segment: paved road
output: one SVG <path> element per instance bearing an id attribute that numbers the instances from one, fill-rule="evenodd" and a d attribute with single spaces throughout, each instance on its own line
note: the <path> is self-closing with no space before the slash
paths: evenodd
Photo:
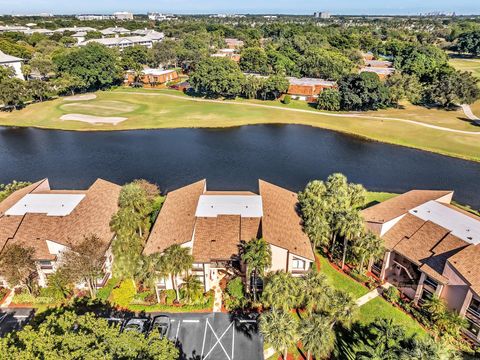
<path id="1" fill-rule="evenodd" d="M 11 331 L 20 329 L 33 315 L 34 313 L 33 309 L 5 309 L 0 311 L 0 337 L 2 337 Z"/>
<path id="2" fill-rule="evenodd" d="M 237 316 L 221 313 L 185 313 L 175 314 L 153 313 L 147 316 L 151 317 L 162 314 L 170 317 L 171 323 L 167 337 L 176 343 L 181 352 L 180 360 L 263 360 L 263 341 L 258 331 L 256 320 L 243 316 Z M 32 309 L 10 309 L 0 312 L 0 336 L 4 336 L 8 332 L 19 329 L 28 321 L 33 314 Z"/>

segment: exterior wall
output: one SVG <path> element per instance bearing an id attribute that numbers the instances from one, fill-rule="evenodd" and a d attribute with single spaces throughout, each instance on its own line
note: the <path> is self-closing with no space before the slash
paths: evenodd
<path id="1" fill-rule="evenodd" d="M 269 244 L 270 247 L 272 255 L 272 264 L 270 270 L 269 268 L 270 271 L 287 270 L 287 263 L 289 255 L 288 251 L 279 247 Z"/>
<path id="2" fill-rule="evenodd" d="M 297 255 L 290 253 L 288 255 L 288 268 L 287 270 L 293 274 L 295 276 L 301 276 L 305 274 L 311 267 L 312 265 L 312 261 Z M 304 262 L 304 266 L 303 269 L 294 268 L 294 260 L 300 260 Z"/>
<path id="3" fill-rule="evenodd" d="M 172 71 L 171 73 L 160 75 L 142 75 L 139 80 L 143 83 L 143 87 L 148 88 L 157 87 L 171 81 L 177 80 L 179 77 L 177 71 Z M 126 78 L 126 82 L 129 86 L 135 82 L 135 76 L 131 73 L 127 73 Z"/>
<path id="4" fill-rule="evenodd" d="M 443 275 L 449 279 L 448 285 L 446 285 L 442 295 L 442 297 L 446 302 L 449 308 L 458 312 L 461 312 L 466 298 L 469 291 L 469 286 L 458 274 L 451 266 L 447 263 L 444 270 Z"/>
<path id="5" fill-rule="evenodd" d="M 453 192 L 452 192 L 436 200 L 439 202 L 449 204 L 451 203 L 453 196 Z"/>
<path id="6" fill-rule="evenodd" d="M 18 61 L 19 62 L 5 63 L 0 64 L 0 66 L 6 67 L 10 67 L 14 69 L 15 73 L 15 77 L 19 79 L 24 80 L 24 78 L 21 67 L 22 67 L 22 62 Z"/>
<path id="7" fill-rule="evenodd" d="M 405 215 L 405 214 L 402 215 L 386 222 L 382 225 L 381 226 L 380 236 L 382 236 L 387 232 L 401 220 Z"/>

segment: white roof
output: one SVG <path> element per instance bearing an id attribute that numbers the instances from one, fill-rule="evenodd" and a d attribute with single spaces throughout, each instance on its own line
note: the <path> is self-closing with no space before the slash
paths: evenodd
<path id="1" fill-rule="evenodd" d="M 13 215 L 22 216 L 28 213 L 46 214 L 48 216 L 65 216 L 70 214 L 85 196 L 85 194 L 27 194 L 13 206 L 5 212 L 5 215 Z"/>
<path id="2" fill-rule="evenodd" d="M 137 36 L 130 36 L 128 37 L 109 38 L 93 39 L 89 40 L 85 42 L 81 43 L 81 45 L 85 45 L 91 42 L 96 42 L 107 46 L 110 45 L 119 45 L 123 43 L 151 43 L 152 41 L 151 39 L 147 37 Z"/>
<path id="3" fill-rule="evenodd" d="M 0 50 L 0 63 L 8 63 L 17 62 L 21 62 L 24 60 L 20 58 L 19 58 L 6 54 Z"/>
<path id="4" fill-rule="evenodd" d="M 239 215 L 242 217 L 253 217 L 255 218 L 263 216 L 262 198 L 258 195 L 201 195 L 197 207 L 195 217 L 215 217 L 219 215 Z"/>
<path id="5" fill-rule="evenodd" d="M 394 73 L 395 71 L 395 69 L 394 68 L 390 68 L 374 67 L 366 66 L 368 67 L 362 67 L 360 71 L 361 72 L 370 72 L 380 74 L 384 74 L 389 75 Z"/>
<path id="6" fill-rule="evenodd" d="M 146 75 L 151 75 L 158 76 L 175 72 L 175 70 L 169 69 L 171 70 L 156 69 L 152 69 L 148 68 L 150 69 L 145 69 L 141 72 Z"/>
<path id="7" fill-rule="evenodd" d="M 286 78 L 289 80 L 290 85 L 307 85 L 312 86 L 316 85 L 329 86 L 335 86 L 336 82 L 332 81 L 328 81 L 323 79 L 315 78 L 301 78 L 290 77 Z"/>
<path id="8" fill-rule="evenodd" d="M 453 235 L 469 243 L 476 245 L 480 243 L 480 221 L 477 220 L 438 202 L 434 201 L 429 201 L 409 211 L 409 213 L 425 221 L 430 221 L 451 231 Z"/>

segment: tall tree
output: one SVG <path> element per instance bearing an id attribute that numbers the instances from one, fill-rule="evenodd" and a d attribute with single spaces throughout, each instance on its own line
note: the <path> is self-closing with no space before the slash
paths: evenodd
<path id="1" fill-rule="evenodd" d="M 241 257 L 242 261 L 246 264 L 247 270 L 247 275 L 249 279 L 253 276 L 253 289 L 254 301 L 258 300 L 257 299 L 257 278 L 264 276 L 266 269 L 270 268 L 271 264 L 271 250 L 269 245 L 264 239 L 260 238 L 261 239 L 254 239 L 250 241 L 243 244 Z"/>
<path id="2" fill-rule="evenodd" d="M 323 315 L 315 313 L 305 318 L 299 323 L 299 336 L 305 350 L 307 350 L 307 360 L 311 359 L 312 354 L 316 360 L 328 358 L 334 347 L 336 337 L 334 331 L 331 327 L 331 319 Z"/>
<path id="3" fill-rule="evenodd" d="M 0 272 L 7 282 L 12 287 L 19 286 L 27 290 L 31 294 L 33 293 L 35 284 L 36 272 L 36 264 L 34 258 L 35 249 L 29 247 L 25 247 L 15 244 L 9 245 L 7 244 L 0 255 Z"/>
<path id="4" fill-rule="evenodd" d="M 480 30 L 474 30 L 476 31 L 471 31 L 463 33 L 458 38 L 457 43 L 457 47 L 458 51 L 476 56 L 480 56 Z"/>
<path id="5" fill-rule="evenodd" d="M 343 77 L 339 83 L 339 89 L 341 96 L 341 109 L 349 111 L 362 111 L 383 109 L 389 107 L 391 104 L 391 98 L 389 90 L 385 83 L 381 81 L 377 74 L 369 72 L 364 72 L 360 74 L 350 75 Z"/>
<path id="6" fill-rule="evenodd" d="M 264 313 L 263 313 L 260 318 L 259 328 L 264 337 L 265 341 L 273 346 L 276 351 L 283 352 L 283 359 L 287 360 L 288 348 L 293 345 L 294 345 L 297 339 L 297 326 L 291 315 L 287 312 L 275 309 Z"/>
<path id="7" fill-rule="evenodd" d="M 266 307 L 269 307 L 273 309 L 282 310 L 286 312 L 295 308 L 301 303 L 300 288 L 300 279 L 292 276 L 289 272 L 279 271 L 271 274 L 267 277 L 262 296 L 262 301 Z"/>
<path id="8" fill-rule="evenodd" d="M 168 67 L 172 66 L 178 67 L 178 45 L 176 41 L 169 39 L 165 39 L 160 42 L 155 43 L 150 53 L 150 64 L 156 67 L 161 66 Z"/>
<path id="9" fill-rule="evenodd" d="M 327 303 L 330 301 L 331 289 L 328 285 L 326 276 L 322 273 L 312 269 L 308 273 L 301 282 L 300 287 L 300 293 L 302 297 L 302 305 L 308 315 L 312 313 L 317 309 L 324 309 Z"/>
<path id="10" fill-rule="evenodd" d="M 96 286 L 97 280 L 103 276 L 103 266 L 105 262 L 105 258 L 102 254 L 101 249 L 105 249 L 107 244 L 95 235 L 93 235 L 84 237 L 83 241 L 77 244 L 71 245 L 69 250 L 62 254 L 61 260 L 62 264 L 60 268 L 63 273 L 74 282 L 81 282 L 86 284 L 90 294 L 91 298 L 95 299 L 97 290 Z"/>
<path id="11" fill-rule="evenodd" d="M 360 273 L 362 273 L 364 268 L 365 260 L 373 258 L 377 259 L 383 256 L 385 250 L 384 247 L 384 240 L 373 233 L 369 231 L 360 236 L 354 243 L 352 250 L 354 255 L 356 256 L 359 261 L 359 265 L 358 268 Z"/>
<path id="12" fill-rule="evenodd" d="M 164 260 L 163 264 L 165 267 L 163 272 L 170 274 L 173 288 L 176 292 L 176 301 L 178 302 L 180 300 L 179 287 L 178 289 L 177 278 L 181 275 L 186 273 L 192 268 L 193 262 L 193 257 L 190 253 L 191 249 L 187 247 L 183 247 L 177 244 L 174 244 L 165 250 L 163 254 Z"/>

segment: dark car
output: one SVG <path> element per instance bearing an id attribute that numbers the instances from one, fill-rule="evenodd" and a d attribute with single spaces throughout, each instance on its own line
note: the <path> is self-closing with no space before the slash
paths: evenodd
<path id="1" fill-rule="evenodd" d="M 116 326 L 117 326 L 121 328 L 124 320 L 121 318 L 107 318 L 108 325 L 111 327 Z"/>
<path id="2" fill-rule="evenodd" d="M 131 318 L 126 321 L 123 327 L 122 331 L 135 331 L 139 333 L 145 333 L 148 331 L 149 327 L 149 320 L 145 318 Z"/>
<path id="3" fill-rule="evenodd" d="M 166 337 L 170 328 L 170 319 L 168 316 L 164 315 L 160 315 L 154 317 L 151 325 L 150 332 L 155 334 L 159 334 L 161 338 Z"/>

